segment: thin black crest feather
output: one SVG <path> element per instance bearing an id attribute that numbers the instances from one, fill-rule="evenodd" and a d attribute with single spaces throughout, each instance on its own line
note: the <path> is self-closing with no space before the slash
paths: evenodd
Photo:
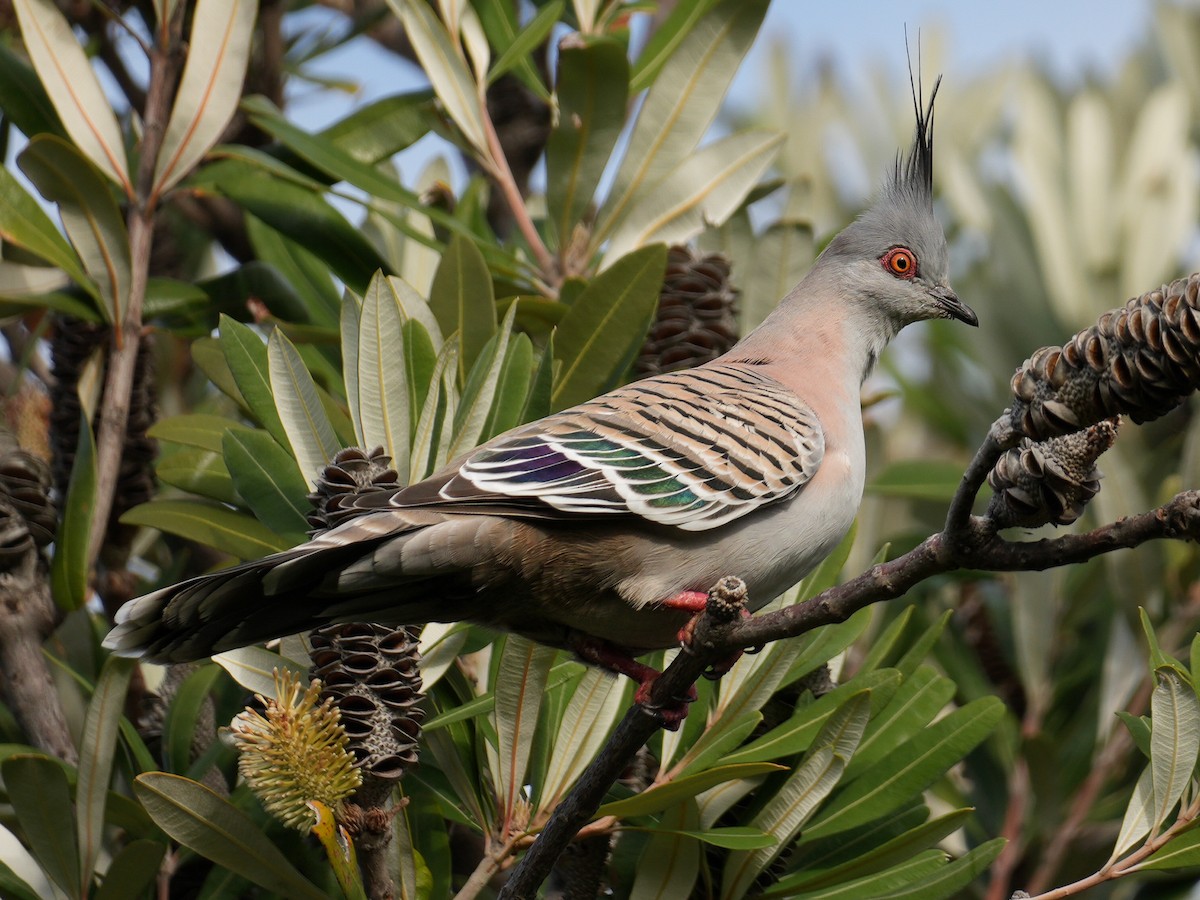
<path id="1" fill-rule="evenodd" d="M 892 187 L 894 191 L 905 193 L 922 204 L 932 208 L 933 182 L 933 148 L 934 104 L 942 78 L 941 74 L 937 77 L 927 103 L 923 109 L 920 98 L 923 93 L 920 71 L 920 37 L 918 33 L 917 70 L 915 76 L 911 56 L 909 55 L 909 73 L 915 119 L 915 130 L 913 144 L 906 158 L 897 157 Z M 905 34 L 906 52 L 908 51 L 907 30 Z"/>

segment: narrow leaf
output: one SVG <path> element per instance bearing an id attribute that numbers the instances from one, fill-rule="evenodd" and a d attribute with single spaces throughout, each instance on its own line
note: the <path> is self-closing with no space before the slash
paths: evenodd
<path id="1" fill-rule="evenodd" d="M 555 331 L 555 354 L 562 364 L 552 396 L 552 407 L 559 409 L 590 399 L 604 390 L 618 377 L 620 367 L 642 342 L 657 304 L 666 262 L 666 248 L 661 244 L 641 249 L 622 258 L 594 279 L 573 303 Z"/>
<path id="2" fill-rule="evenodd" d="M 476 446 L 484 435 L 484 430 L 497 402 L 497 396 L 505 366 L 514 317 L 516 309 L 515 304 L 509 311 L 499 330 L 489 341 L 476 361 L 466 382 L 456 416 L 454 437 L 447 452 L 450 458 L 454 458 Z"/>
<path id="3" fill-rule="evenodd" d="M 76 283 L 98 297 L 97 289 L 84 271 L 78 256 L 46 214 L 42 207 L 7 168 L 0 166 L 0 238 L 32 253 L 62 270 Z"/>
<path id="4" fill-rule="evenodd" d="M 226 432 L 222 442 L 224 458 L 236 490 L 260 521 L 279 534 L 302 534 L 310 527 L 306 517 L 312 509 L 306 498 L 308 486 L 295 461 L 266 431 L 237 428 Z"/>
<path id="5" fill-rule="evenodd" d="M 366 449 L 383 445 L 398 472 L 406 472 L 410 466 L 409 450 L 412 413 L 409 406 L 411 396 L 407 366 L 396 358 L 397 350 L 403 347 L 403 327 L 407 318 L 389 281 L 381 272 L 372 278 L 359 310 L 358 333 L 354 343 L 357 356 L 344 358 L 347 369 L 354 369 L 353 383 L 357 394 L 352 406 Z"/>
<path id="6" fill-rule="evenodd" d="M 331 423 L 322 405 L 313 379 L 294 344 L 277 328 L 271 335 L 267 348 L 271 389 L 278 414 L 301 472 L 311 487 L 315 486 L 325 465 L 332 460 L 340 448 Z"/>
<path id="7" fill-rule="evenodd" d="M 139 839 L 126 844 L 112 861 L 105 873 L 102 885 L 94 896 L 95 900 L 129 900 L 129 898 L 142 896 L 154 881 L 168 847 L 160 840 Z"/>
<path id="8" fill-rule="evenodd" d="M 1197 752 L 1200 748 L 1200 701 L 1192 687 L 1172 667 L 1161 667 L 1156 672 L 1157 684 L 1151 696 L 1151 749 L 1150 764 L 1155 799 L 1154 828 L 1163 823 L 1179 799 L 1191 778 L 1197 762 Z"/>
<path id="9" fill-rule="evenodd" d="M 599 247 L 637 199 L 691 153 L 714 119 L 736 71 L 757 34 L 768 5 L 767 0 L 722 0 L 688 32 L 651 88 L 639 114 L 609 196 L 601 212 L 591 246 Z"/>
<path id="10" fill-rule="evenodd" d="M 72 899 L 84 897 L 74 812 L 66 771 L 59 761 L 40 755 L 17 755 L 5 759 L 0 766 L 9 801 L 32 852 L 45 872 Z"/>
<path id="11" fill-rule="evenodd" d="M 496 332 L 497 324 L 495 302 L 491 277 L 486 261 L 473 241 L 456 235 L 449 243 L 439 265 L 431 287 L 429 304 L 444 334 L 458 332 L 460 337 L 459 385 L 465 384 L 467 375 L 486 344 Z"/>
<path id="12" fill-rule="evenodd" d="M 284 447 L 291 446 L 279 415 L 272 390 L 267 348 L 259 334 L 245 324 L 223 315 L 219 323 L 219 342 L 229 369 L 233 377 L 238 395 L 242 398 L 254 418 Z"/>
<path id="13" fill-rule="evenodd" d="M 135 780 L 134 793 L 161 828 L 174 839 L 212 861 L 271 891 L 298 900 L 325 900 L 327 894 L 306 879 L 244 813 L 204 786 L 182 777 L 165 773 L 145 773 Z"/>
<path id="14" fill-rule="evenodd" d="M 122 323 L 128 307 L 131 276 L 130 248 L 124 219 L 108 183 L 99 171 L 74 147 L 57 137 L 42 135 L 34 138 L 19 157 L 19 165 L 46 199 L 56 203 L 68 236 L 76 250 L 90 279 L 98 286 L 103 302 L 102 309 L 111 323 Z"/>
<path id="15" fill-rule="evenodd" d="M 474 80 L 461 57 L 455 51 L 452 37 L 428 4 L 419 0 L 389 0 L 389 4 L 400 18 L 422 68 L 451 118 L 475 150 L 485 157 L 488 153 L 481 108 Z"/>
<path id="16" fill-rule="evenodd" d="M 241 559 L 253 559 L 289 548 L 291 543 L 248 515 L 231 510 L 225 506 L 201 501 L 179 500 L 157 500 L 134 507 L 121 517 L 122 523 L 154 528 L 194 540 Z"/>
<path id="17" fill-rule="evenodd" d="M 1155 825 L 1155 815 L 1156 807 L 1154 793 L 1152 765 L 1144 770 L 1137 782 L 1125 812 L 1119 833 L 1112 853 L 1109 859 L 1110 863 L 1118 859 L 1139 844 Z"/>
<path id="18" fill-rule="evenodd" d="M 686 242 L 710 225 L 721 225 L 739 208 L 748 194 L 773 160 L 783 140 L 783 134 L 763 132 L 741 132 L 711 143 L 688 157 L 628 207 L 628 212 L 614 229 L 604 256 L 616 259 L 638 247 L 657 242 L 673 244 Z"/>
<path id="19" fill-rule="evenodd" d="M 132 660 L 111 656 L 104 663 L 88 706 L 80 748 L 76 787 L 77 833 L 81 872 L 90 874 L 94 869 L 101 847 L 105 817 L 105 807 L 112 765 L 127 688 L 135 664 Z"/>
<path id="20" fill-rule="evenodd" d="M 629 894 L 630 900 L 670 900 L 691 895 L 699 872 L 701 849 L 697 836 L 699 822 L 695 801 L 688 799 L 667 810 L 638 861 L 635 880 Z"/>
<path id="21" fill-rule="evenodd" d="M 250 692 L 261 695 L 265 698 L 275 698 L 275 688 L 276 684 L 273 674 L 277 669 L 281 672 L 288 670 L 303 680 L 307 678 L 307 667 L 277 653 L 258 646 L 253 645 L 213 655 L 212 661 L 222 667 L 237 683 Z"/>
<path id="22" fill-rule="evenodd" d="M 25 45 L 35 69 L 69 135 L 77 147 L 131 198 L 134 192 L 129 176 L 121 131 L 107 98 L 70 24 L 52 0 L 13 0 Z"/>
<path id="23" fill-rule="evenodd" d="M 197 0 L 192 16 L 193 22 L 186 61 L 155 168 L 152 196 L 159 196 L 180 180 L 218 140 L 236 109 L 246 72 L 258 7 L 258 0 Z"/>
<path id="24" fill-rule="evenodd" d="M 94 442 L 90 423 L 81 408 L 79 419 L 79 435 L 74 462 L 71 469 L 67 492 L 55 542 L 55 551 L 51 564 L 51 590 L 56 603 L 60 608 L 68 611 L 80 608 L 85 604 L 89 593 L 88 580 L 88 549 L 90 530 L 90 511 L 94 505 L 97 477 Z"/>
<path id="25" fill-rule="evenodd" d="M 607 803 L 600 807 L 596 815 L 600 817 L 611 815 L 620 818 L 630 818 L 654 813 L 667 808 L 685 799 L 694 797 L 708 789 L 728 781 L 751 778 L 783 770 L 784 767 L 768 763 L 745 763 L 730 765 L 722 765 L 694 774 L 656 785 L 632 797 Z"/>
<path id="26" fill-rule="evenodd" d="M 525 782 L 525 776 L 539 711 L 544 695 L 547 679 L 556 651 L 516 635 L 510 635 L 505 642 L 496 676 L 493 723 L 497 736 L 497 789 L 502 820 L 506 822 L 511 820 Z"/>

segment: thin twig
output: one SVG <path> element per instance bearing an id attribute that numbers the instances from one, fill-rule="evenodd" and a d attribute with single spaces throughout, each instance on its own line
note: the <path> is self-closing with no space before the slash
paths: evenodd
<path id="1" fill-rule="evenodd" d="M 170 111 L 171 99 L 181 66 L 181 59 L 176 52 L 185 4 L 178 4 L 172 17 L 168 41 L 150 50 L 150 79 L 143 120 L 144 130 L 136 181 L 137 202 L 131 205 L 128 217 L 131 270 L 128 302 L 121 321 L 115 324 L 113 348 L 108 360 L 102 407 L 97 428 L 97 472 L 96 493 L 90 526 L 88 550 L 89 569 L 93 566 L 100 552 L 113 504 L 126 437 L 126 431 L 142 328 L 142 311 L 148 278 L 154 227 L 153 183 L 156 163 Z"/>
<path id="2" fill-rule="evenodd" d="M 482 117 L 490 158 L 484 161 L 489 173 L 500 188 L 513 215 L 514 220 L 534 255 L 541 270 L 543 280 L 552 286 L 559 284 L 561 279 L 555 260 L 543 241 L 531 218 L 523 197 L 514 178 L 485 102 L 481 101 Z"/>

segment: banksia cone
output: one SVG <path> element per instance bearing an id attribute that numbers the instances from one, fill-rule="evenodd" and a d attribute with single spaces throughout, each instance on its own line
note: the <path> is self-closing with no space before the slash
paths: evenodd
<path id="1" fill-rule="evenodd" d="M 366 623 L 325 626 L 311 634 L 312 675 L 323 682 L 322 699 L 338 708 L 348 739 L 348 745 L 364 775 L 389 781 L 398 779 L 417 762 L 417 748 L 424 712 L 420 706 L 422 685 L 417 651 L 420 629 L 412 626 L 398 628 Z"/>
<path id="2" fill-rule="evenodd" d="M 314 491 L 307 496 L 314 508 L 307 518 L 315 533 L 331 528 L 361 513 L 349 505 L 357 494 L 396 489 L 400 486 L 397 472 L 391 468 L 391 459 L 380 446 L 369 452 L 354 447 L 339 450 L 332 462 L 323 469 Z"/>
<path id="3" fill-rule="evenodd" d="M 1112 446 L 1116 438 L 1119 420 L 1114 418 L 1102 421 L 1083 430 L 1037 443 L 1025 437 L 1019 446 L 1006 451 L 989 474 L 988 481 L 995 493 L 987 512 L 999 527 L 1022 526 L 1031 527 L 1048 523 L 1063 525 L 1071 524 L 1081 515 L 1086 505 L 1099 490 L 1100 473 L 1095 464 L 1099 457 Z"/>
<path id="4" fill-rule="evenodd" d="M 239 772 L 266 809 L 285 825 L 306 832 L 313 826 L 314 814 L 307 804 L 311 801 L 323 803 L 339 814 L 344 801 L 356 792 L 362 777 L 347 749 L 347 736 L 339 721 L 339 713 L 331 700 L 317 701 L 321 686 L 315 680 L 302 692 L 299 680 L 291 672 L 275 673 L 276 700 L 257 699 L 265 706 L 265 715 L 249 707 L 236 717 L 230 727 L 230 735 L 239 752 Z"/>
<path id="5" fill-rule="evenodd" d="M 1190 392 L 1200 387 L 1200 272 L 1128 301 L 1124 307 L 1104 313 L 1094 326 L 1080 332 L 1063 347 L 1046 347 L 1037 351 L 1016 373 L 1011 384 L 1015 400 L 1010 412 L 1013 427 L 1034 440 L 1075 431 L 1118 414 L 1127 414 L 1136 424 L 1159 417 L 1179 404 Z"/>
<path id="6" fill-rule="evenodd" d="M 50 341 L 52 365 L 55 382 L 51 389 L 50 431 L 54 485 L 60 496 L 65 496 L 78 444 L 81 404 L 79 395 L 80 379 L 85 366 L 97 350 L 106 347 L 109 331 L 106 327 L 60 315 L 55 321 L 55 329 Z"/>
<path id="7" fill-rule="evenodd" d="M 39 549 L 53 542 L 57 525 L 57 513 L 50 496 L 52 480 L 49 466 L 42 460 L 16 446 L 14 441 L 12 447 L 0 450 L 0 493 L 11 505 L 14 512 L 22 520 L 24 528 Z"/>
<path id="8" fill-rule="evenodd" d="M 739 292 L 729 281 L 730 262 L 720 254 L 698 256 L 685 246 L 672 246 L 670 250 L 656 317 L 635 365 L 637 376 L 642 377 L 692 367 L 716 358 L 730 349 L 738 339 L 736 305 Z"/>

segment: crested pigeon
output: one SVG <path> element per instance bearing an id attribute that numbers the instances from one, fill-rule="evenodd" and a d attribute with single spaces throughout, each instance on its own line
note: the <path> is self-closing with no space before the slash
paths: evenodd
<path id="1" fill-rule="evenodd" d="M 907 323 L 946 317 L 977 325 L 977 317 L 949 288 L 946 241 L 932 205 L 933 113 L 937 84 L 923 109 L 915 98 L 916 137 L 874 205 L 831 241 L 808 273 L 758 328 L 726 354 L 697 368 L 653 376 L 498 436 L 419 484 L 356 497 L 358 515 L 296 548 L 154 591 L 125 604 L 104 644 L 118 653 L 178 663 L 334 622 L 361 620 L 401 624 L 468 621 L 517 633 L 646 681 L 648 669 L 631 657 L 673 644 L 710 587 L 726 574 L 743 578 L 754 610 L 799 580 L 835 547 L 852 526 L 863 493 L 865 466 L 860 386 L 889 340 Z"/>

